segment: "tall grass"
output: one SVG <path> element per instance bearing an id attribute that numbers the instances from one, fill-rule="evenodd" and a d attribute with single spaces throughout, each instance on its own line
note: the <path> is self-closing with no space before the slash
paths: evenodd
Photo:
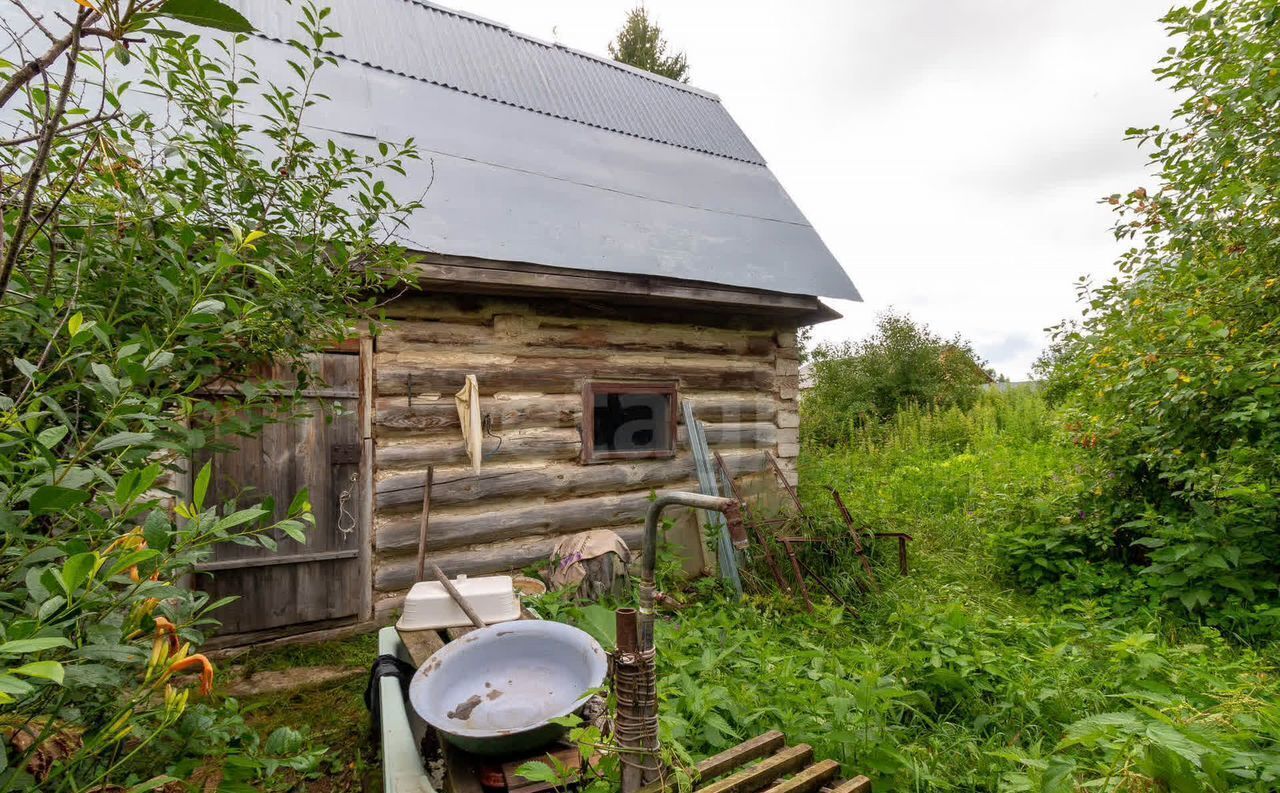
<path id="1" fill-rule="evenodd" d="M 805 448 L 801 456 L 802 497 L 821 530 L 837 538 L 842 530 L 826 487 L 838 488 L 858 521 L 873 529 L 911 532 L 911 575 L 899 577 L 886 547 L 877 557 L 881 590 L 856 598 L 852 611 L 821 601 L 812 616 L 787 597 L 761 593 L 740 604 L 706 591 L 674 619 L 661 623 L 658 642 L 665 732 L 695 754 L 709 754 L 772 727 L 875 779 L 878 790 L 1275 790 L 1280 776 L 1280 711 L 1271 653 L 1233 647 L 1212 631 L 1162 624 L 1145 614 L 1114 614 L 1093 601 L 1027 597 L 1000 578 L 998 529 L 1040 505 L 1052 514 L 1056 493 L 1072 488 L 1082 452 L 1060 436 L 1057 417 L 1034 392 L 986 393 L 970 410 L 904 410 L 882 425 L 860 427 L 840 449 Z M 857 560 L 844 553 L 812 558 L 829 580 L 852 579 Z"/>

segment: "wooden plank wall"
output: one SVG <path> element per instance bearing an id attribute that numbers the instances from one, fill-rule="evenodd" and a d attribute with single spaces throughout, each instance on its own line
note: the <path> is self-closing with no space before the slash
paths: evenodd
<path id="1" fill-rule="evenodd" d="M 797 365 L 794 329 L 718 327 L 659 322 L 642 313 L 623 315 L 608 307 L 574 307 L 562 302 L 432 295 L 402 298 L 387 309 L 395 324 L 378 339 L 374 371 L 377 397 L 373 417 L 376 470 L 374 477 L 374 587 L 378 617 L 397 608 L 406 588 L 413 583 L 425 466 L 435 465 L 429 555 L 451 574 L 477 574 L 516 569 L 545 558 L 562 535 L 594 528 L 611 527 L 637 549 L 650 492 L 655 489 L 697 489 L 693 463 L 681 426 L 677 458 L 580 465 L 581 386 L 586 379 L 678 380 L 680 399 L 694 399 L 698 416 L 707 423 L 708 441 L 738 474 L 764 471 L 763 449 L 774 452 L 790 472 L 798 452 Z M 483 470 L 474 476 L 466 462 L 453 396 L 468 373 L 478 375 L 482 413 L 490 415 L 493 435 L 485 438 Z"/>

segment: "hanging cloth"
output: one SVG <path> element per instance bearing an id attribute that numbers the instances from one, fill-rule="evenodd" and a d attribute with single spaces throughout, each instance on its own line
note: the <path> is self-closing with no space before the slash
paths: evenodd
<path id="1" fill-rule="evenodd" d="M 461 426 L 466 451 L 474 473 L 478 473 L 481 467 L 483 434 L 482 420 L 480 409 L 478 383 L 475 375 L 467 375 L 462 389 L 454 395 Z"/>

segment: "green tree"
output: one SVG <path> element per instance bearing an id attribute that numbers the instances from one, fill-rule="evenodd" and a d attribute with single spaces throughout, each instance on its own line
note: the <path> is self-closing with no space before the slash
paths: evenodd
<path id="1" fill-rule="evenodd" d="M 1280 277 L 1280 117 L 1276 114 L 1280 85 L 1280 2 L 1265 0 L 1201 1 L 1171 10 L 1163 20 L 1175 43 L 1155 73 L 1178 96 L 1173 125 L 1131 129 L 1127 135 L 1148 149 L 1158 175 L 1152 189 L 1140 187 L 1104 198 L 1116 211 L 1115 235 L 1133 245 L 1118 261 L 1119 276 L 1100 284 L 1082 282 L 1079 293 L 1087 312 L 1079 327 L 1061 327 L 1053 360 L 1053 379 L 1072 386 L 1070 428 L 1095 455 L 1100 469 L 1093 506 L 1081 510 L 1106 521 L 1107 541 L 1099 550 L 1144 570 L 1142 578 L 1159 601 L 1243 631 L 1273 630 L 1280 597 Z"/>
<path id="2" fill-rule="evenodd" d="M 407 278 L 409 258 L 388 241 L 390 230 L 419 204 L 394 198 L 382 180 L 417 155 L 412 143 L 382 143 L 363 152 L 317 137 L 306 116 L 323 98 L 312 91 L 317 73 L 333 65 L 328 10 L 304 3 L 285 79 L 266 83 L 243 50 L 250 21 L 218 0 L 94 0 L 43 17 L 23 0 L 13 2 L 34 26 L 3 26 L 15 40 L 6 49 L 38 56 L 0 63 L 0 109 L 15 126 L 0 143 L 0 598 L 0 790 L 103 791 L 164 784 L 163 770 L 187 779 L 192 769 L 175 745 L 183 733 L 201 736 L 197 759 L 220 753 L 212 744 L 236 739 L 240 755 L 219 772 L 225 785 L 244 789 L 283 764 L 305 769 L 317 759 L 289 732 L 258 743 L 237 713 L 187 703 L 194 694 L 175 674 L 195 670 L 207 694 L 214 669 L 197 651 L 220 605 L 185 584 L 215 544 L 231 542 L 273 548 L 280 533 L 301 541 L 312 519 L 305 491 L 289 505 L 209 504 L 209 467 L 192 474 L 192 487 L 178 487 L 186 460 L 217 437 L 256 431 L 266 421 L 287 420 L 291 398 L 307 384 L 308 355 L 352 334 L 371 313 L 373 293 Z M 262 383 L 252 376 L 264 360 L 292 366 L 300 376 L 295 384 Z M 206 37 L 165 27 L 173 19 L 227 32 Z"/>
<path id="3" fill-rule="evenodd" d="M 681 52 L 667 55 L 668 44 L 664 38 L 660 27 L 650 19 L 647 9 L 643 5 L 630 10 L 623 26 L 613 41 L 608 44 L 608 51 L 615 60 L 681 82 L 688 82 L 689 67 L 685 53 Z"/>
<path id="4" fill-rule="evenodd" d="M 989 379 L 970 343 L 958 336 L 947 340 L 904 314 L 889 312 L 879 316 L 876 331 L 861 341 L 818 345 L 810 354 L 814 385 L 801 400 L 802 436 L 807 441 L 830 445 L 848 441 L 857 422 L 878 422 L 888 418 L 907 404 L 929 408 L 968 407 L 978 398 L 980 385 Z"/>

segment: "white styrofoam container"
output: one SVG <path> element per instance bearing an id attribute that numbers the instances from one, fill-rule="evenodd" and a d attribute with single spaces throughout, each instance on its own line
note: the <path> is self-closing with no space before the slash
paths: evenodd
<path id="1" fill-rule="evenodd" d="M 413 585 L 405 599 L 403 612 L 396 626 L 401 630 L 418 630 L 470 626 L 471 621 L 438 581 L 423 581 Z M 455 587 L 486 624 L 514 620 L 520 615 L 520 604 L 514 590 L 512 576 L 484 576 L 472 578 L 462 575 L 453 580 Z"/>

